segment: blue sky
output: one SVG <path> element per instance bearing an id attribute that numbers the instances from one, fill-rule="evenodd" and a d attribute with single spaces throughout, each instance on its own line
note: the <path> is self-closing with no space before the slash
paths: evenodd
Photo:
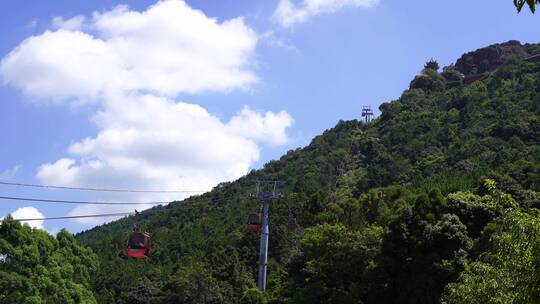
<path id="1" fill-rule="evenodd" d="M 525 42 L 538 42 L 538 17 L 525 11 L 518 16 L 511 1 L 440 1 L 350 0 L 318 1 L 239 0 L 176 1 L 160 18 L 152 18 L 148 11 L 163 4 L 152 1 L 4 1 L 0 16 L 0 79 L 0 127 L 3 131 L 0 153 L 0 180 L 5 181 L 91 187 L 161 189 L 165 188 L 208 189 L 219 181 L 234 179 L 293 148 L 307 145 L 312 137 L 335 125 L 337 121 L 358 118 L 362 105 L 370 105 L 376 110 L 381 103 L 397 98 L 430 57 L 435 57 L 442 66 L 452 63 L 463 53 L 494 43 L 515 39 Z M 132 196 L 45 190 L 0 186 L 0 196 L 20 196 L 61 199 L 142 201 L 181 198 L 168 196 Z M 46 216 L 108 212 L 112 209 L 75 209 L 71 206 L 1 201 L 0 217 L 23 207 L 33 206 Z M 51 221 L 43 224 L 52 233 L 64 226 L 74 232 L 91 227 L 97 222 Z M 137 21 L 127 18 L 139 13 Z M 94 47 L 97 55 L 87 56 Z M 113 9 L 119 5 L 128 5 L 123 9 Z"/>

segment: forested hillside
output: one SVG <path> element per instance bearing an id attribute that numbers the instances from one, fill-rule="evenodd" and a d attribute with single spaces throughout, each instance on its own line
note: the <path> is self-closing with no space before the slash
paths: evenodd
<path id="1" fill-rule="evenodd" d="M 220 184 L 209 193 L 159 207 L 80 233 L 76 237 L 79 242 L 92 248 L 100 258 L 100 268 L 92 278 L 92 288 L 99 303 L 293 303 L 539 303 L 540 293 L 537 283 L 540 279 L 540 220 L 537 209 L 540 205 L 540 64 L 533 56 L 540 53 L 540 45 L 523 45 L 513 41 L 467 53 L 454 65 L 441 69 L 429 63 L 399 99 L 380 105 L 381 116 L 367 124 L 360 121 L 342 121 L 313 140 L 307 147 L 295 150 L 234 182 Z M 257 179 L 281 179 L 284 198 L 272 202 L 268 289 L 264 297 L 255 290 L 259 237 L 244 230 L 247 214 L 258 210 L 259 202 L 249 197 Z M 150 231 L 154 246 L 149 260 L 142 262 L 123 258 L 124 241 L 135 223 Z M 300 228 L 291 233 L 285 224 L 290 215 L 297 217 Z"/>
<path id="2" fill-rule="evenodd" d="M 77 303 L 94 304 L 96 300 L 90 287 L 92 277 L 99 267 L 98 258 L 90 249 L 77 245 L 73 235 L 62 229 L 55 238 L 44 231 L 39 229 L 33 229 L 8 217 L 2 220 L 0 227 L 0 303 L 19 303 L 30 304 L 53 303 Z"/>

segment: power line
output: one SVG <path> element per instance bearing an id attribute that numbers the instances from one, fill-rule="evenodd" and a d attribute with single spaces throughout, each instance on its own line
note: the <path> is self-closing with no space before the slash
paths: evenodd
<path id="1" fill-rule="evenodd" d="M 103 214 L 85 215 L 67 216 L 51 217 L 39 218 L 19 219 L 13 219 L 16 221 L 37 221 L 50 220 L 67 219 L 82 218 L 103 217 L 107 217 L 124 216 L 132 214 L 133 213 L 112 213 L 108 214 Z"/>
<path id="2" fill-rule="evenodd" d="M 1 182 L 0 180 L 0 185 L 17 186 L 27 187 L 42 188 L 60 189 L 67 190 L 91 191 L 102 192 L 119 192 L 142 193 L 202 193 L 208 191 L 202 190 L 141 190 L 125 189 L 103 188 L 97 188 L 75 187 L 60 186 L 48 185 L 43 185 L 23 183 Z"/>
<path id="3" fill-rule="evenodd" d="M 42 202 L 51 203 L 74 204 L 78 204 L 101 205 L 155 205 L 166 204 L 169 202 L 109 202 L 87 201 L 83 201 L 61 200 L 48 199 L 28 198 L 16 197 L 4 196 L 0 196 L 0 199 L 7 200 L 18 200 L 23 201 Z"/>
<path id="4" fill-rule="evenodd" d="M 112 205 L 126 205 L 149 204 L 164 204 L 169 202 L 160 202 L 126 203 L 104 202 L 92 202 L 80 201 L 58 200 L 46 199 L 26 198 L 14 197 L 0 196 L 0 201 L 1 199 L 10 200 L 19 200 L 41 202 L 61 203 L 72 204 L 89 204 Z M 65 219 L 82 218 L 105 217 L 117 217 L 135 214 L 137 214 L 137 211 L 133 212 L 118 213 L 102 214 L 84 215 L 68 216 L 48 217 L 40 218 L 18 219 L 13 219 L 16 221 L 23 221 L 58 220 Z M 218 199 L 227 200 L 232 198 L 236 198 L 241 194 L 235 193 L 234 194 L 223 196 Z M 154 212 L 162 212 L 167 210 L 151 210 Z M 208 199 L 213 199 L 209 197 Z"/>
<path id="5" fill-rule="evenodd" d="M 106 214 L 81 215 L 69 216 L 48 217 L 40 218 L 16 219 L 13 220 L 17 221 L 37 221 L 69 219 L 82 218 L 107 217 L 117 217 L 131 215 L 135 214 L 139 214 L 145 211 L 137 212 L 135 209 L 135 212 L 112 213 Z M 51 200 L 37 199 L 24 199 L 27 200 L 36 201 L 43 202 L 41 201 L 52 202 L 61 202 L 72 203 L 72 201 Z M 79 203 L 88 203 L 93 204 L 97 203 L 106 204 L 110 204 L 112 203 L 98 202 L 76 202 Z M 19 199 L 21 198 L 0 197 L 0 199 Z M 148 203 L 119 203 L 122 204 L 150 204 Z M 163 212 L 167 210 L 152 210 L 152 212 Z M 152 204 L 161 204 L 164 202 L 156 202 Z"/>

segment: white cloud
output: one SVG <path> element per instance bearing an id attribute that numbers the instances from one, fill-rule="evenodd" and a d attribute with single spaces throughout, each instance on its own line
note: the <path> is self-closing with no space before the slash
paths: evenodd
<path id="1" fill-rule="evenodd" d="M 25 219 L 44 218 L 44 216 L 39 210 L 34 207 L 30 206 L 26 207 L 19 208 L 10 214 L 15 219 Z M 27 224 L 31 227 L 36 228 L 43 229 L 43 220 L 39 220 L 41 221 L 34 221 L 22 222 L 26 224 Z"/>
<path id="2" fill-rule="evenodd" d="M 52 21 L 52 26 L 57 29 L 74 30 L 81 30 L 86 19 L 84 16 L 80 15 L 67 19 L 62 18 L 64 17 L 58 16 L 53 18 Z"/>
<path id="3" fill-rule="evenodd" d="M 156 189 L 173 189 L 184 188 L 208 190 L 218 182 L 238 178 L 247 172 L 251 164 L 259 159 L 259 148 L 257 143 L 282 144 L 288 140 L 285 131 L 292 123 L 292 119 L 286 112 L 261 114 L 245 108 L 231 119 L 228 123 L 224 123 L 198 105 L 173 101 L 167 98 L 148 95 L 131 95 L 116 98 L 105 111 L 99 112 L 93 119 L 101 130 L 97 135 L 74 143 L 68 149 L 73 158 L 64 158 L 52 163 L 44 164 L 39 168 L 37 176 L 42 183 L 65 185 L 96 185 L 107 187 L 112 184 L 128 187 Z"/>
<path id="4" fill-rule="evenodd" d="M 37 177 L 42 183 L 69 186 L 87 186 L 112 188 L 209 190 L 218 183 L 235 179 L 247 173 L 251 165 L 259 159 L 261 144 L 278 145 L 288 142 L 287 130 L 294 121 L 286 111 L 260 113 L 245 107 L 228 121 L 223 121 L 198 105 L 174 100 L 176 94 L 210 91 L 225 91 L 248 88 L 258 80 L 252 68 L 257 39 L 256 33 L 246 25 L 241 17 L 221 22 L 208 17 L 179 0 L 160 1 L 143 12 L 133 11 L 124 6 L 119 6 L 110 11 L 96 13 L 74 25 L 70 20 L 58 19 L 55 23 L 59 29 L 28 38 L 1 61 L 0 72 L 6 82 L 37 98 L 59 103 L 92 103 L 97 110 L 90 120 L 99 128 L 97 134 L 74 142 L 67 149 L 69 154 L 65 157 L 42 165 L 38 170 Z M 101 194 L 95 200 L 164 201 L 181 199 L 186 196 L 169 194 L 153 195 Z M 120 207 L 84 205 L 71 210 L 70 215 L 133 211 L 133 207 Z M 82 222 L 97 223 L 111 219 L 87 219 Z"/>
<path id="5" fill-rule="evenodd" d="M 17 165 L 9 169 L 3 170 L 5 171 L 0 171 L 0 180 L 8 180 L 13 179 L 16 175 L 20 168 L 20 165 Z"/>
<path id="6" fill-rule="evenodd" d="M 348 6 L 369 8 L 376 6 L 379 2 L 379 0 L 304 0 L 299 4 L 295 4 L 290 0 L 280 0 L 278 6 L 273 15 L 273 19 L 279 23 L 282 27 L 289 27 L 297 23 L 302 23 L 314 16 L 324 13 L 331 13 Z"/>
<path id="7" fill-rule="evenodd" d="M 298 51 L 297 47 L 295 45 L 276 36 L 274 31 L 266 31 L 259 37 L 261 42 L 262 43 L 267 45 L 271 47 L 284 49 L 290 51 Z"/>
<path id="8" fill-rule="evenodd" d="M 44 184 L 79 186 L 86 185 L 109 188 L 113 185 L 120 188 L 209 190 L 219 182 L 236 179 L 247 173 L 251 164 L 258 160 L 260 152 L 257 143 L 282 144 L 288 141 L 285 131 L 292 123 L 292 119 L 286 112 L 261 114 L 246 107 L 225 124 L 198 105 L 178 102 L 163 97 L 131 95 L 117 98 L 111 108 L 97 114 L 94 119 L 101 131 L 95 136 L 73 143 L 68 149 L 73 158 L 64 158 L 52 163 L 44 164 L 39 168 L 37 177 Z M 167 201 L 186 198 L 184 194 L 169 194 L 127 195 L 106 196 L 106 198 L 126 201 Z M 74 215 L 99 213 L 104 211 L 111 212 L 133 211 L 134 206 L 121 206 L 109 207 L 85 205 L 78 207 L 69 214 Z M 95 223 L 96 219 L 81 219 L 85 223 Z M 143 210 L 150 206 L 135 206 Z M 100 221 L 112 219 L 97 219 Z"/>
<path id="9" fill-rule="evenodd" d="M 285 144 L 289 140 L 285 130 L 292 125 L 293 121 L 292 117 L 287 112 L 283 111 L 279 112 L 280 113 L 267 112 L 263 115 L 252 110 L 248 107 L 244 107 L 244 109 L 231 119 L 231 121 L 227 125 L 237 134 L 253 140 L 266 142 L 275 145 L 280 145 Z"/>
<path id="10" fill-rule="evenodd" d="M 95 13 L 82 27 L 85 16 L 79 16 L 66 20 L 55 16 L 52 24 L 59 29 L 28 38 L 1 61 L 0 72 L 5 82 L 20 88 L 29 95 L 42 98 L 49 98 L 57 101 L 75 98 L 81 101 L 91 101 L 102 97 L 104 93 L 112 90 L 125 92 L 141 90 L 171 96 L 184 92 L 193 93 L 209 90 L 222 91 L 238 88 L 246 88 L 256 82 L 257 78 L 250 68 L 257 41 L 257 34 L 246 25 L 241 17 L 219 23 L 216 19 L 208 18 L 202 11 L 191 9 L 183 0 L 161 1 L 142 12 L 132 11 L 125 6 L 119 6 L 110 11 Z M 89 32 L 83 32 L 81 28 L 88 28 Z"/>

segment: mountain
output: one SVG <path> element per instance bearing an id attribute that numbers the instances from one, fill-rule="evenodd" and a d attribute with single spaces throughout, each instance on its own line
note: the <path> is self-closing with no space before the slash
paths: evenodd
<path id="1" fill-rule="evenodd" d="M 333 128 L 314 138 L 307 147 L 294 150 L 233 182 L 220 184 L 208 193 L 147 210 L 132 216 L 79 233 L 76 238 L 79 243 L 91 247 L 100 259 L 102 265 L 93 278 L 92 287 L 98 303 L 291 303 L 485 303 L 489 300 L 535 302 L 535 290 L 528 280 L 539 279 L 540 275 L 523 265 L 540 257 L 524 239 L 540 236 L 535 214 L 540 203 L 540 64 L 529 58 L 540 53 L 540 45 L 509 41 L 465 54 L 454 64 L 440 70 L 428 64 L 398 99 L 380 106 L 381 116 L 367 124 L 360 121 L 341 121 Z M 244 230 L 244 223 L 249 213 L 258 211 L 260 203 L 248 196 L 258 179 L 282 180 L 280 189 L 286 196 L 271 203 L 268 291 L 264 296 L 255 290 L 258 255 L 258 236 Z M 154 246 L 149 260 L 142 262 L 123 258 L 122 251 L 129 232 L 135 223 L 150 231 Z M 292 232 L 287 230 L 287 220 L 293 216 L 297 218 L 300 228 Z M 523 251 L 511 251 L 513 243 L 523 244 Z M 499 293 L 489 296 L 495 283 Z M 521 253 L 522 260 L 508 259 Z M 526 226 L 530 234 L 520 233 Z M 504 261 L 514 261 L 514 268 Z"/>

